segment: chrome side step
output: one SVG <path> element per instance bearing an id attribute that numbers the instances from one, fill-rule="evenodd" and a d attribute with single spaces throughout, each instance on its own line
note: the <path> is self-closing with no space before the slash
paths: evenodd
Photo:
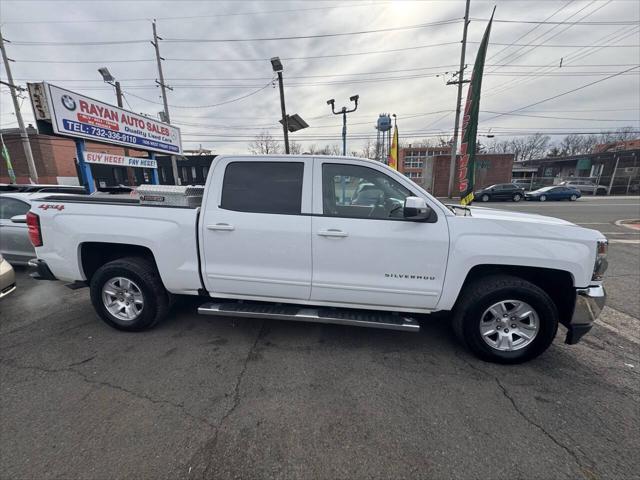
<path id="1" fill-rule="evenodd" d="M 310 307 L 294 305 L 273 304 L 246 302 L 214 302 L 201 305 L 198 309 L 199 314 L 216 316 L 270 319 L 344 325 L 417 332 L 420 330 L 420 325 L 415 319 L 394 313 L 321 307 Z"/>

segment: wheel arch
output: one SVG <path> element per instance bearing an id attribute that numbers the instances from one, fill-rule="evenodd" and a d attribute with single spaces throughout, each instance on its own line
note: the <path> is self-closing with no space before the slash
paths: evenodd
<path id="1" fill-rule="evenodd" d="M 85 280 L 89 283 L 93 275 L 99 268 L 109 262 L 120 258 L 129 257 L 141 257 L 151 262 L 157 270 L 157 264 L 154 256 L 152 252 L 148 247 L 140 245 L 115 243 L 113 242 L 84 242 L 80 244 L 78 249 L 79 261 Z"/>
<path id="2" fill-rule="evenodd" d="M 494 264 L 482 264 L 471 267 L 458 293 L 458 299 L 469 284 L 487 276 L 501 274 L 520 278 L 529 281 L 540 288 L 551 297 L 558 310 L 560 320 L 564 325 L 570 321 L 575 305 L 575 289 L 574 277 L 571 272 L 563 270 L 541 267 L 537 267 Z"/>

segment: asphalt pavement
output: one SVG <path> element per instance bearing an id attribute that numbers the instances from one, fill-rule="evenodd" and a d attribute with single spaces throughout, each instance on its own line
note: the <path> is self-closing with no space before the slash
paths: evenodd
<path id="1" fill-rule="evenodd" d="M 420 334 L 338 326 L 197 316 L 195 300 L 181 300 L 169 319 L 152 331 L 134 334 L 115 331 L 98 320 L 91 307 L 86 289 L 72 291 L 57 282 L 36 282 L 19 270 L 17 291 L 0 302 L 0 479 L 320 478 L 541 479 L 640 479 L 640 347 L 638 294 L 640 290 L 640 235 L 614 222 L 640 216 L 640 199 L 591 198 L 572 203 L 492 203 L 487 206 L 540 213 L 564 218 L 604 232 L 611 241 L 609 274 L 606 283 L 611 300 L 601 319 L 580 345 L 564 346 L 562 327 L 554 344 L 542 357 L 521 366 L 502 366 L 485 363 L 468 354 L 454 339 L 445 316 L 426 321 Z"/>

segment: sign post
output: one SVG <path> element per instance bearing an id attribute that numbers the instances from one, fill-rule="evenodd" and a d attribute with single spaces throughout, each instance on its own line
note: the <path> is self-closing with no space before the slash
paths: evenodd
<path id="1" fill-rule="evenodd" d="M 79 168 L 82 181 L 83 184 L 88 193 L 92 193 L 96 191 L 95 185 L 91 170 L 90 165 L 85 162 L 85 140 L 77 138 L 79 139 L 75 139 L 77 161 Z"/>
<path id="2" fill-rule="evenodd" d="M 156 185 L 160 184 L 159 183 L 158 169 L 156 169 L 158 168 L 152 169 L 152 183 Z M 149 152 L 151 160 L 155 161 L 155 152 Z"/>

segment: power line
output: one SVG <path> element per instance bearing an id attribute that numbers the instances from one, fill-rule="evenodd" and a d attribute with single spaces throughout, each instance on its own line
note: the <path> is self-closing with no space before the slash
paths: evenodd
<path id="1" fill-rule="evenodd" d="M 553 17 L 568 6 L 576 0 L 569 0 L 568 2 L 555 11 L 549 16 L 542 21 L 547 21 Z M 537 29 L 544 24 L 536 24 L 533 28 L 529 30 L 515 40 L 514 43 L 521 40 Z M 487 60 L 494 58 L 499 55 L 505 50 L 513 45 L 507 45 L 496 53 L 491 55 Z"/>
<path id="2" fill-rule="evenodd" d="M 585 14 L 576 21 L 568 22 L 568 20 L 579 14 L 581 12 L 597 2 L 593 0 L 592 1 L 565 19 L 562 23 L 552 26 L 548 31 L 541 34 L 534 38 L 534 41 L 539 39 L 550 33 L 561 25 L 565 27 L 551 36 L 543 40 L 542 44 L 547 44 L 551 39 L 555 38 L 561 34 L 574 26 L 580 21 L 592 15 L 603 8 L 613 0 L 609 0 L 595 9 Z M 517 54 L 527 47 L 522 46 L 512 52 L 502 59 L 503 62 L 508 59 L 508 63 L 512 63 L 516 60 L 536 49 L 538 46 L 531 47 L 527 51 Z M 573 46 L 576 48 L 584 48 L 581 46 Z"/>
<path id="3" fill-rule="evenodd" d="M 581 86 L 561 93 L 538 101 L 513 110 L 495 116 L 488 119 L 484 120 L 485 122 L 493 119 L 529 108 L 533 106 L 541 104 L 546 102 L 575 92 L 605 81 L 636 69 L 640 68 L 639 66 L 636 66 L 617 73 Z"/>
<path id="4" fill-rule="evenodd" d="M 563 58 L 565 62 L 570 62 L 575 55 L 581 59 L 594 53 L 594 51 L 584 54 L 583 48 L 579 48 L 561 58 L 559 58 L 555 61 L 550 63 L 536 71 L 529 72 L 530 78 L 527 80 L 517 82 L 514 80 L 510 80 L 491 89 L 483 95 L 488 96 L 494 96 L 517 87 L 519 88 L 534 81 L 545 73 L 560 69 L 559 63 Z M 605 41 L 610 43 L 620 41 L 632 34 L 634 30 L 639 27 L 633 26 L 631 30 L 627 27 L 623 27 L 599 39 L 598 42 Z"/>
<path id="5" fill-rule="evenodd" d="M 188 16 L 154 17 L 159 21 L 191 20 L 209 18 L 214 18 L 238 16 L 264 15 L 310 11 L 363 7 L 379 5 L 383 5 L 385 2 L 372 2 L 370 3 L 362 3 L 350 5 L 335 5 L 323 7 L 316 7 L 296 9 L 287 9 L 264 11 L 258 11 L 227 13 L 206 15 Z M 15 21 L 4 21 L 3 24 L 48 24 L 99 23 L 120 23 L 143 22 L 151 22 L 151 18 L 130 18 L 108 19 L 78 20 L 37 20 Z"/>
<path id="6" fill-rule="evenodd" d="M 163 41 L 167 43 L 214 43 L 270 41 L 338 37 L 406 30 L 418 29 L 422 28 L 459 23 L 461 19 L 450 19 L 420 24 L 359 31 L 295 36 L 244 38 L 210 39 L 193 39 L 165 38 Z M 55 42 L 45 41 L 12 41 L 11 43 L 15 45 L 28 46 L 67 46 L 96 45 L 117 45 L 146 43 L 148 40 L 129 39 L 131 40 L 91 41 Z"/>
<path id="7" fill-rule="evenodd" d="M 481 111 L 481 113 L 486 113 L 502 115 L 514 116 L 531 118 L 554 119 L 560 120 L 583 121 L 592 121 L 615 122 L 640 122 L 640 119 L 613 119 L 591 118 L 564 117 L 559 116 L 539 115 L 522 114 L 514 113 L 499 112 L 486 110 L 487 111 Z"/>
<path id="8" fill-rule="evenodd" d="M 178 105 L 168 105 L 174 108 L 192 108 L 196 109 L 205 108 L 212 108 L 239 101 L 254 95 L 265 89 L 273 83 L 273 79 L 263 86 L 255 90 L 248 94 L 232 99 L 221 102 L 215 104 L 205 105 L 186 106 Z M 147 102 L 162 105 L 162 103 L 132 94 L 131 92 L 125 92 L 129 95 Z"/>
<path id="9" fill-rule="evenodd" d="M 636 20 L 622 21 L 589 21 L 585 22 L 581 21 L 576 22 L 571 24 L 588 26 L 601 25 L 634 25 L 640 22 L 640 18 Z M 565 22 L 559 21 L 535 21 L 515 20 L 497 19 L 492 20 L 496 23 L 507 23 L 530 24 L 537 24 L 560 25 L 565 24 Z M 490 20 L 486 18 L 471 18 L 472 21 L 488 22 Z"/>

